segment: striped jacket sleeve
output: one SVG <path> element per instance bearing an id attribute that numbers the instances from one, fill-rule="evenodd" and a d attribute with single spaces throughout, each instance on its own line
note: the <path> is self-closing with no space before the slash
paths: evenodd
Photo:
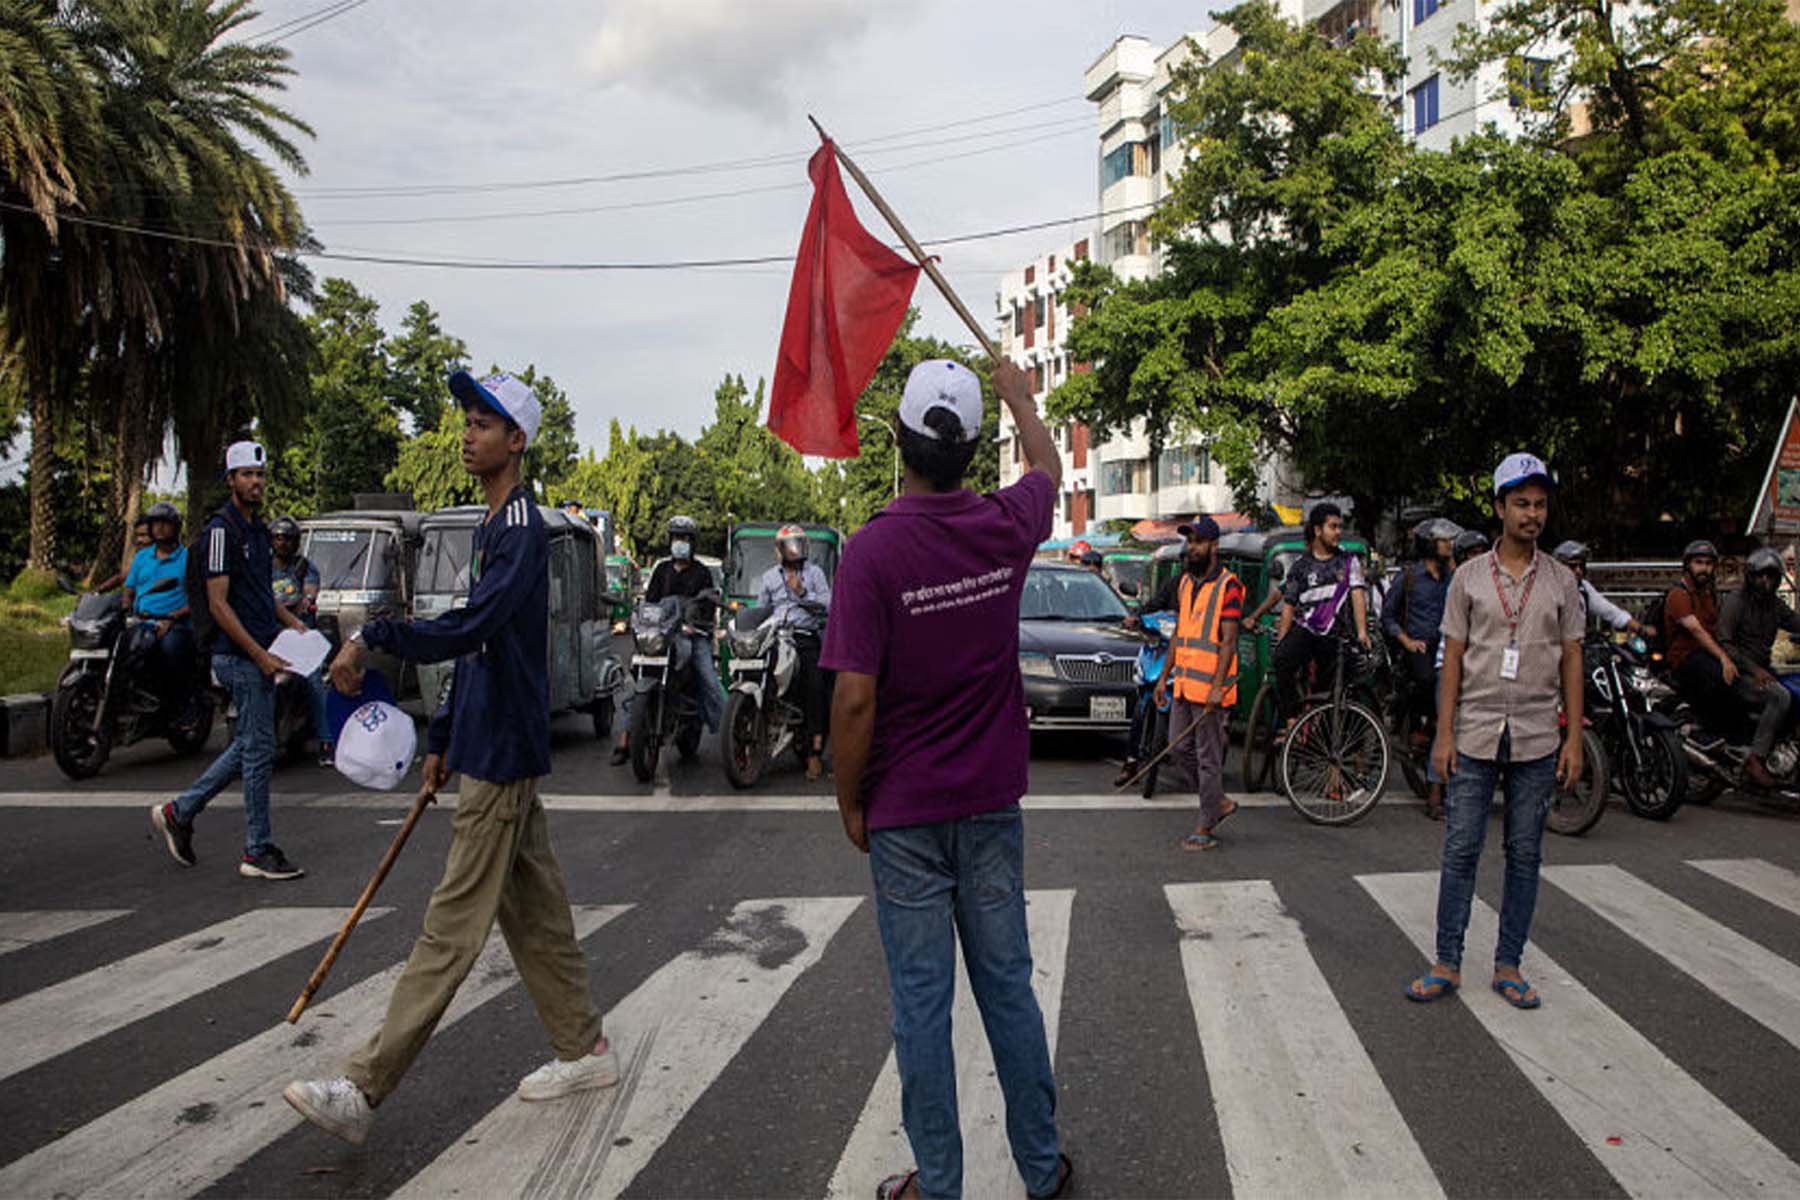
<path id="1" fill-rule="evenodd" d="M 207 526 L 205 549 L 206 558 L 205 573 L 206 578 L 213 578 L 229 574 L 233 556 L 237 549 L 233 533 L 222 520 L 216 518 Z"/>
<path id="2" fill-rule="evenodd" d="M 517 501 L 495 519 L 500 523 L 484 540 L 481 573 L 465 606 L 434 619 L 412 623 L 392 620 L 370 621 L 364 628 L 364 640 L 373 647 L 390 649 L 403 659 L 416 662 L 438 662 L 476 650 L 513 617 L 531 590 L 531 582 L 547 570 L 547 543 L 541 527 L 533 528 L 534 513 Z"/>

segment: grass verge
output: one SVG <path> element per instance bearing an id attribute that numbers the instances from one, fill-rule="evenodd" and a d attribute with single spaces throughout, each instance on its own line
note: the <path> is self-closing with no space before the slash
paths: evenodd
<path id="1" fill-rule="evenodd" d="M 42 693 L 53 690 L 58 676 L 67 662 L 68 639 L 60 627 L 45 631 L 28 631 L 0 628 L 0 696 L 29 692 Z"/>

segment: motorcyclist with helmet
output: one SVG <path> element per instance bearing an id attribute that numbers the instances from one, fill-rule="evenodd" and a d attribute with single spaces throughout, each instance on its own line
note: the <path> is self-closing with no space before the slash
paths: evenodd
<path id="1" fill-rule="evenodd" d="M 759 577 L 755 607 L 774 609 L 773 619 L 792 627 L 798 635 L 794 641 L 800 660 L 799 671 L 804 689 L 805 724 L 802 744 L 808 747 L 806 773 L 808 780 L 817 780 L 823 775 L 822 752 L 828 724 L 828 692 L 824 676 L 819 666 L 824 618 L 801 604 L 802 600 L 829 607 L 831 591 L 822 569 L 809 560 L 806 530 L 796 522 L 782 526 L 775 537 L 779 561 Z"/>
<path id="2" fill-rule="evenodd" d="M 1090 549 L 1081 556 L 1079 565 L 1086 570 L 1104 579 L 1105 575 L 1104 564 L 1104 559 L 1099 551 Z"/>
<path id="3" fill-rule="evenodd" d="M 1452 543 L 1452 553 L 1453 567 L 1459 567 L 1470 558 L 1487 551 L 1490 547 L 1490 542 L 1486 535 L 1477 529 L 1466 529 L 1455 537 Z"/>
<path id="4" fill-rule="evenodd" d="M 1412 533 L 1412 562 L 1402 569 L 1401 577 L 1388 587 L 1381 612 L 1382 628 L 1399 649 L 1408 689 L 1406 700 L 1406 729 L 1421 748 L 1429 743 L 1436 706 L 1437 678 L 1436 658 L 1445 603 L 1449 588 L 1454 540 L 1465 531 L 1446 518 L 1432 518 L 1415 524 Z M 1429 765 L 1426 815 L 1436 820 L 1442 815 L 1444 784 Z"/>
<path id="5" fill-rule="evenodd" d="M 654 603 L 672 597 L 695 598 L 715 586 L 710 570 L 694 559 L 699 523 L 689 516 L 676 515 L 668 520 L 669 557 L 656 565 L 650 577 L 643 597 L 644 601 Z M 723 705 L 723 695 L 711 642 L 694 655 L 701 683 L 700 705 L 707 729 L 716 732 Z M 627 719 L 611 758 L 612 765 L 622 765 L 629 757 L 629 723 Z M 715 605 L 709 601 L 697 605 L 696 617 L 707 622 L 714 616 Z M 628 697 L 624 708 L 628 714 L 630 701 Z"/>
<path id="6" fill-rule="evenodd" d="M 277 605 L 291 612 L 309 629 L 316 628 L 316 604 L 321 582 L 319 571 L 300 551 L 301 529 L 294 517 L 284 515 L 270 523 L 271 581 Z M 325 668 L 330 655 L 306 680 L 309 688 L 312 726 L 320 766 L 331 766 L 334 759 L 334 743 L 327 735 Z"/>
<path id="7" fill-rule="evenodd" d="M 1734 660 L 1715 637 L 1720 613 L 1716 587 L 1717 547 L 1710 541 L 1698 538 L 1685 546 L 1682 557 L 1683 574 L 1663 600 L 1663 622 L 1666 629 L 1666 658 L 1676 690 L 1701 716 L 1702 724 L 1716 729 L 1728 712 L 1740 672 Z M 1769 778 L 1759 756 L 1753 754 L 1746 764 L 1746 774 L 1758 784 Z"/>
<path id="8" fill-rule="evenodd" d="M 146 654 L 144 679 L 166 700 L 178 699 L 178 689 L 195 675 L 196 648 L 189 619 L 190 608 L 184 585 L 188 549 L 180 541 L 182 519 L 179 511 L 167 501 L 151 505 L 143 516 L 151 541 L 135 553 L 123 582 L 122 600 L 126 611 L 145 620 L 136 633 L 134 648 Z M 152 592 L 156 585 L 172 577 L 176 586 Z"/>
<path id="9" fill-rule="evenodd" d="M 1656 630 L 1638 621 L 1627 611 L 1611 601 L 1589 581 L 1586 575 L 1590 552 L 1586 544 L 1573 540 L 1565 540 L 1554 549 L 1553 556 L 1570 569 L 1576 578 L 1580 594 L 1589 617 L 1612 629 L 1654 637 Z"/>
<path id="10" fill-rule="evenodd" d="M 1754 711 L 1760 709 L 1749 756 L 1745 760 L 1745 772 L 1758 786 L 1771 787 L 1777 782 L 1766 771 L 1766 758 L 1786 725 L 1793 696 L 1772 673 L 1772 649 L 1778 630 L 1800 637 L 1800 616 L 1780 598 L 1778 590 L 1784 574 L 1779 554 L 1765 546 L 1752 552 L 1746 561 L 1744 585 L 1727 596 L 1720 607 L 1716 637 L 1738 669 L 1733 693 Z"/>

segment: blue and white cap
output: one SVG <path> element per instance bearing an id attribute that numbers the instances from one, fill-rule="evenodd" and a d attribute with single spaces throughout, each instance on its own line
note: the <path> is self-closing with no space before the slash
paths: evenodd
<path id="1" fill-rule="evenodd" d="M 1507 456 L 1495 471 L 1493 479 L 1494 494 L 1496 498 L 1504 492 L 1527 481 L 1537 481 L 1548 487 L 1554 486 L 1555 480 L 1547 465 L 1538 457 L 1527 452 L 1519 452 Z"/>
<path id="2" fill-rule="evenodd" d="M 935 409 L 947 409 L 957 417 L 962 426 L 964 443 L 980 437 L 983 418 L 983 402 L 980 380 L 967 368 L 951 360 L 938 359 L 921 362 L 912 369 L 905 386 L 898 413 L 901 424 L 915 433 L 936 440 L 938 435 L 925 421 L 926 414 Z"/>
<path id="3" fill-rule="evenodd" d="M 412 718 L 390 702 L 372 699 L 353 710 L 339 732 L 334 758 L 337 771 L 359 786 L 388 791 L 398 785 L 410 769 L 417 746 L 417 734 Z"/>
<path id="4" fill-rule="evenodd" d="M 448 383 L 450 391 L 463 406 L 478 403 L 511 420 L 525 432 L 528 445 L 533 440 L 541 424 L 542 406 L 532 389 L 510 373 L 500 372 L 477 381 L 468 370 L 457 370 L 450 375 Z"/>

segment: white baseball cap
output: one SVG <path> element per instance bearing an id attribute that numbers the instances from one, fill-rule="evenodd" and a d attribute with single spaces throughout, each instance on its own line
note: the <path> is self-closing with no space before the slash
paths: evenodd
<path id="1" fill-rule="evenodd" d="M 1550 488 L 1554 486 L 1554 477 L 1544 462 L 1536 456 L 1527 452 L 1519 452 L 1507 456 L 1495 471 L 1493 481 L 1495 495 L 1530 480 L 1535 480 Z"/>
<path id="2" fill-rule="evenodd" d="M 934 409 L 948 409 L 960 420 L 964 433 L 963 441 L 975 441 L 980 435 L 983 419 L 983 402 L 980 381 L 971 370 L 951 360 L 935 359 L 919 363 L 909 374 L 899 408 L 901 425 L 915 433 L 936 440 L 938 435 L 925 422 L 925 416 Z"/>
<path id="3" fill-rule="evenodd" d="M 525 432 L 528 446 L 535 437 L 541 423 L 542 406 L 532 389 L 510 373 L 500 372 L 478 381 L 466 370 L 458 370 L 449 376 L 449 389 L 465 408 L 471 403 L 479 403 L 514 422 Z"/>
<path id="4" fill-rule="evenodd" d="M 400 783 L 410 768 L 417 746 L 417 735 L 412 719 L 396 706 L 385 701 L 370 701 L 355 709 L 344 722 L 335 746 L 334 760 L 337 771 L 359 786 L 389 791 Z"/>
<path id="5" fill-rule="evenodd" d="M 225 461 L 225 469 L 227 473 L 244 468 L 266 468 L 266 457 L 264 447 L 255 441 L 244 440 L 232 443 L 226 450 Z"/>

